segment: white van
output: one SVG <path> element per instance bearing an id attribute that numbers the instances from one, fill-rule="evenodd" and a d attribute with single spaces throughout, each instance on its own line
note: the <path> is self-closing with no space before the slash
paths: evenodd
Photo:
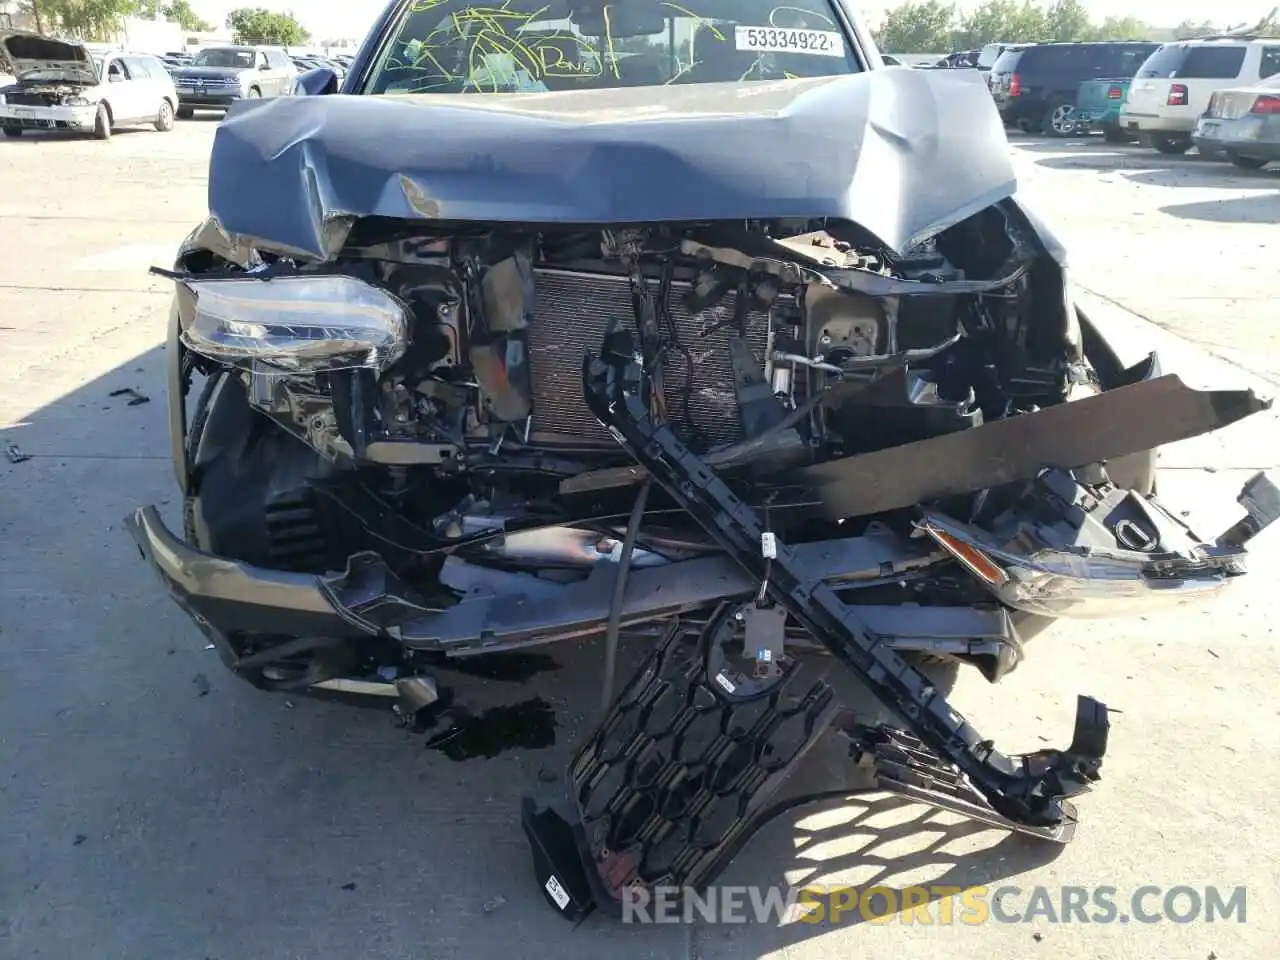
<path id="1" fill-rule="evenodd" d="M 1120 117 L 1121 128 L 1148 138 L 1156 149 L 1165 154 L 1184 154 L 1192 145 L 1192 134 L 1213 93 L 1229 88 L 1255 85 L 1262 80 L 1280 73 L 1280 38 L 1236 36 L 1183 41 L 1164 45 L 1143 63 L 1131 84 Z"/>

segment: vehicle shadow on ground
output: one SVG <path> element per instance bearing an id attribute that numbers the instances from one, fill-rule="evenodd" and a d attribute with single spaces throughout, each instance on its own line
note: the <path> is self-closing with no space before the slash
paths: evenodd
<path id="1" fill-rule="evenodd" d="M 1062 153 L 1066 151 L 1086 152 L 1133 153 L 1156 153 L 1153 149 L 1136 140 L 1114 143 L 1106 141 L 1103 136 L 1090 134 L 1057 137 L 1021 134 L 1016 132 L 1006 132 L 1011 145 L 1022 151 L 1030 153 Z"/>
<path id="2" fill-rule="evenodd" d="M 1075 136 L 1062 138 L 1009 133 L 1008 138 L 1011 145 L 1024 152 L 1033 153 L 1060 153 L 1071 150 L 1099 149 L 1114 150 L 1123 150 L 1127 147 L 1137 147 L 1137 144 L 1108 144 L 1100 137 L 1085 137 Z"/>
<path id="3" fill-rule="evenodd" d="M 28 146 L 30 147 L 54 143 L 65 143 L 71 141 L 86 141 L 91 142 L 96 139 L 91 132 L 82 133 L 63 131 L 35 130 L 25 130 L 22 136 L 17 138 L 4 137 L 0 138 L 0 149 Z M 154 127 L 145 125 L 112 128 L 112 138 L 146 133 L 161 134 Z"/>
<path id="4" fill-rule="evenodd" d="M 575 930 L 547 905 L 536 882 L 518 814 L 521 795 L 562 800 L 564 772 L 599 703 L 601 645 L 590 641 L 564 643 L 495 666 L 487 678 L 459 664 L 438 674 L 451 710 L 424 734 L 395 727 L 390 713 L 258 691 L 231 676 L 141 559 L 120 521 L 134 507 L 155 502 L 177 530 L 181 506 L 170 466 L 164 404 L 165 350 L 157 346 L 0 430 L 0 580 L 10 601 L 0 606 L 0 725 L 12 764 L 0 793 L 0 818 L 9 834 L 0 872 L 13 955 L 472 957 L 505 956 L 686 956 L 690 931 L 681 925 L 644 927 L 598 916 Z M 939 823 L 929 807 L 890 800 L 825 804 L 779 818 L 749 844 L 720 882 L 781 886 L 805 883 L 986 885 L 1044 862 L 1061 849 L 999 834 L 995 846 L 969 850 L 978 831 L 969 823 Z M 535 750 L 515 711 L 454 758 L 431 747 L 432 737 L 514 705 L 555 711 L 554 744 Z M 831 924 L 796 923 L 784 927 L 700 925 L 696 938 L 736 937 L 735 954 L 755 956 L 829 932 Z M 620 684 L 647 654 L 643 642 L 629 642 L 621 652 Z M 69 907 L 81 922 L 58 923 Z"/>
<path id="5" fill-rule="evenodd" d="M 1122 147 L 1118 149 L 1108 148 L 1041 158 L 1035 161 L 1038 166 L 1056 170 L 1073 170 L 1088 169 L 1121 172 L 1136 170 L 1203 170 L 1210 163 L 1217 163 L 1195 154 L 1176 156 L 1162 155 L 1155 151 L 1127 150 Z"/>
<path id="6" fill-rule="evenodd" d="M 1267 223 L 1280 224 L 1280 191 L 1270 196 L 1254 196 L 1168 205 L 1160 208 L 1160 212 L 1181 219 L 1209 222 L 1228 223 Z M 1280 170 L 1272 178 L 1272 182 L 1280 188 Z"/>
<path id="7" fill-rule="evenodd" d="M 1174 166 L 1167 169 L 1152 169 L 1139 172 L 1120 171 L 1128 182 L 1136 184 L 1166 187 L 1183 188 L 1240 190 L 1267 186 L 1276 179 L 1266 171 L 1243 171 L 1226 162 L 1210 161 L 1202 165 L 1187 164 Z"/>

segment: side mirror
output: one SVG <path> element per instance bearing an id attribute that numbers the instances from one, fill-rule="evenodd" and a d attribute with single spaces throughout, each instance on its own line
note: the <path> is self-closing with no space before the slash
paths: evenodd
<path id="1" fill-rule="evenodd" d="M 259 71 L 266 72 L 272 69 L 269 63 L 263 63 L 258 67 Z"/>
<path id="2" fill-rule="evenodd" d="M 298 74 L 295 80 L 294 94 L 302 96 L 315 96 L 337 94 L 339 87 L 338 78 L 334 71 L 326 67 L 319 67 Z"/>

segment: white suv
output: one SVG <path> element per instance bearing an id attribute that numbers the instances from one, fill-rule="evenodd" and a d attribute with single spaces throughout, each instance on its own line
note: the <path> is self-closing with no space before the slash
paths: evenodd
<path id="1" fill-rule="evenodd" d="M 93 57 L 85 45 L 75 41 L 63 41 L 23 32 L 0 31 L 0 46 L 5 52 L 5 60 L 13 66 L 17 81 L 0 89 L 0 131 L 5 137 L 16 138 L 31 130 L 91 133 L 99 139 L 109 139 L 114 128 L 135 123 L 148 123 L 165 132 L 173 128 L 178 99 L 172 79 L 159 60 L 149 55 L 114 51 Z"/>
<path id="2" fill-rule="evenodd" d="M 1192 134 L 1213 93 L 1233 87 L 1252 86 L 1273 75 L 1280 75 L 1280 38 L 1250 37 L 1211 38 L 1176 42 L 1162 46 L 1143 63 L 1132 82 L 1121 110 L 1120 122 L 1122 129 L 1143 135 L 1163 154 L 1184 154 L 1192 145 Z"/>

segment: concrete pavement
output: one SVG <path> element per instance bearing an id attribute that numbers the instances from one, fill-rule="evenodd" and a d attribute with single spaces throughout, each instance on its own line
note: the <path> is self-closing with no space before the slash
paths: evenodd
<path id="1" fill-rule="evenodd" d="M 145 275 L 204 214 L 203 168 L 214 123 L 190 121 L 166 135 L 139 131 L 104 143 L 35 138 L 0 143 L 0 424 L 0 447 L 12 441 L 33 458 L 17 465 L 0 456 L 0 825 L 0 958 L 276 958 L 700 957 L 1102 958 L 1255 960 L 1270 955 L 1280 936 L 1276 910 L 1280 863 L 1270 836 L 1280 814 L 1280 764 L 1274 747 L 1280 673 L 1272 596 L 1280 555 L 1275 534 L 1262 541 L 1251 577 L 1209 606 L 1146 619 L 1058 625 L 1034 642 L 1029 661 L 995 690 L 966 673 L 957 703 L 1007 750 L 1035 749 L 1068 736 L 1076 692 L 1090 692 L 1118 709 L 1102 785 L 1083 801 L 1080 835 L 1060 855 L 995 831 L 974 832 L 920 807 L 842 805 L 783 818 L 762 832 L 723 879 L 723 883 L 925 883 L 1117 886 L 1122 897 L 1143 884 L 1249 886 L 1247 923 L 921 925 L 626 927 L 595 919 L 574 931 L 548 910 L 535 888 L 515 810 L 520 792 L 547 792 L 539 771 L 560 769 L 595 698 L 599 661 L 592 645 L 556 647 L 559 669 L 533 677 L 522 691 L 461 682 L 460 698 L 473 705 L 540 694 L 560 708 L 558 744 L 545 751 L 509 751 L 490 761 L 450 762 L 369 712 L 260 694 L 231 679 L 138 559 L 118 521 L 137 502 L 175 503 L 161 407 L 166 283 Z M 1071 245 L 1085 308 L 1138 352 L 1154 347 L 1190 381 L 1275 386 L 1280 366 L 1267 300 L 1280 292 L 1273 235 L 1280 220 L 1280 173 L 1252 174 L 1099 143 L 1019 141 L 1014 150 L 1025 194 Z M 1215 528 L 1244 476 L 1280 458 L 1276 417 L 1268 413 L 1217 435 L 1164 450 L 1161 494 Z M 154 399 L 139 406 L 109 394 L 127 386 Z"/>

